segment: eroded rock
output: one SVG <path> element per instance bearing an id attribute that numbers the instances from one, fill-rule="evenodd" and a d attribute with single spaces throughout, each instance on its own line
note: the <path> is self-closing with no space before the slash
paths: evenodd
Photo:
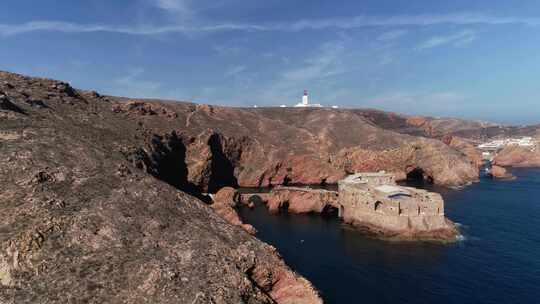
<path id="1" fill-rule="evenodd" d="M 24 110 L 10 101 L 6 95 L 0 91 L 0 110 L 10 111 L 23 114 L 24 112 Z"/>
<path id="2" fill-rule="evenodd" d="M 90 94 L 79 94 L 75 90 L 53 81 L 0 72 L 0 84 L 12 103 L 22 105 L 29 99 L 46 101 L 52 111 L 43 111 L 37 107 L 25 106 L 26 115 L 13 115 L 10 120 L 0 120 L 0 130 L 9 143 L 0 145 L 0 205 L 2 217 L 0 230 L 0 303 L 34 303 L 38 301 L 52 303 L 88 302 L 105 303 L 322 303 L 314 288 L 285 264 L 273 248 L 225 221 L 200 200 L 181 191 L 163 180 L 165 169 L 158 164 L 154 175 L 138 169 L 154 169 L 154 162 L 166 163 L 178 149 L 171 129 L 166 132 L 149 132 L 153 125 L 143 129 L 137 120 L 110 112 L 111 103 Z M 253 279 L 255 269 L 265 269 L 271 281 Z M 148 146 L 155 134 L 170 134 L 160 138 L 153 149 Z M 14 139 L 12 134 L 22 134 Z M 130 156 L 134 162 L 126 161 Z"/>
<path id="3" fill-rule="evenodd" d="M 497 154 L 493 160 L 493 164 L 498 166 L 509 167 L 540 167 L 540 153 L 538 149 L 532 150 L 530 148 L 515 146 L 508 146 L 501 150 Z"/>
<path id="4" fill-rule="evenodd" d="M 213 199 L 213 203 L 211 206 L 216 212 L 228 222 L 236 226 L 240 227 L 250 234 L 255 235 L 257 231 L 253 226 L 248 224 L 244 224 L 241 220 L 236 210 L 235 209 L 239 202 L 240 198 L 240 194 L 233 188 L 229 187 L 225 187 L 220 190 L 214 195 Z"/>
<path id="5" fill-rule="evenodd" d="M 330 211 L 331 208 L 338 209 L 338 196 L 336 191 L 332 191 L 321 189 L 316 189 L 296 187 L 276 187 L 268 194 L 266 203 L 270 212 L 276 213 L 285 208 L 289 212 L 297 214 L 308 213 L 322 213 L 326 211 Z"/>
<path id="6" fill-rule="evenodd" d="M 503 167 L 495 165 L 492 165 L 490 169 L 489 170 L 488 175 L 492 177 L 492 178 L 501 179 L 511 179 L 516 178 Z"/>

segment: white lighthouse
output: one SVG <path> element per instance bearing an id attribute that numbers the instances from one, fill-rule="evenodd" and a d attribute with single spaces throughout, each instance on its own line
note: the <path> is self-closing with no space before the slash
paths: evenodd
<path id="1" fill-rule="evenodd" d="M 304 93 L 302 99 L 302 103 L 305 107 L 309 106 L 309 98 L 308 91 L 306 90 L 304 90 Z"/>
<path id="2" fill-rule="evenodd" d="M 304 90 L 304 94 L 303 94 L 301 103 L 296 104 L 295 107 L 322 107 L 322 105 L 318 104 L 310 104 L 309 101 L 309 95 L 307 90 Z"/>

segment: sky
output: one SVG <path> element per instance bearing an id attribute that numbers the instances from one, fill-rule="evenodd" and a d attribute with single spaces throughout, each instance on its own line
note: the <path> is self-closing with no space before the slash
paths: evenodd
<path id="1" fill-rule="evenodd" d="M 0 70 L 69 81 L 76 88 L 95 90 L 103 94 L 133 97 L 160 98 L 230 106 L 265 106 L 292 105 L 299 102 L 304 89 L 309 89 L 312 102 L 349 108 L 374 108 L 414 115 L 448 116 L 515 124 L 540 123 L 540 1 L 464 0 L 444 1 L 420 0 L 282 0 L 84 0 L 3 0 L 0 12 Z"/>

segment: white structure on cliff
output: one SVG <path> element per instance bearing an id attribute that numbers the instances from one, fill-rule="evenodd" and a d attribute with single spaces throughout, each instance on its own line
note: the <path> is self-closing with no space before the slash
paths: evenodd
<path id="1" fill-rule="evenodd" d="M 295 107 L 322 107 L 322 105 L 320 104 L 310 104 L 309 101 L 309 95 L 307 90 L 304 90 L 304 93 L 302 97 L 302 102 L 295 105 Z"/>
<path id="2" fill-rule="evenodd" d="M 535 143 L 532 137 L 523 137 L 521 138 L 512 138 L 495 140 L 479 145 L 478 148 L 482 150 L 496 150 L 501 149 L 506 146 L 534 147 Z"/>

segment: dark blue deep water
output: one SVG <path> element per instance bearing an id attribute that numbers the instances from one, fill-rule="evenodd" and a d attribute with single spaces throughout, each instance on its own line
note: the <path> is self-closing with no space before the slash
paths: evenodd
<path id="1" fill-rule="evenodd" d="M 449 245 L 426 243 L 398 243 L 371 239 L 343 225 L 335 218 L 325 218 L 318 215 L 270 215 L 263 206 L 257 206 L 254 210 L 242 209 L 241 216 L 259 230 L 258 237 L 276 247 L 289 265 L 312 282 L 320 292 L 326 303 L 499 303 L 540 303 L 540 169 L 522 169 L 512 171 L 519 179 L 512 181 L 494 181 L 487 179 L 461 190 L 431 189 L 441 193 L 445 197 L 447 217 L 460 224 L 465 240 Z"/>

